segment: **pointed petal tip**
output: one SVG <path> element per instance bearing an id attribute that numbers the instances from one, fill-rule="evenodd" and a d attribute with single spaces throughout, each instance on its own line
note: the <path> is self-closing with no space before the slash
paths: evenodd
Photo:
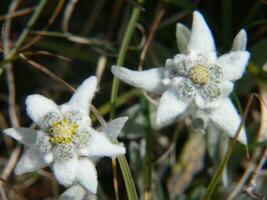
<path id="1" fill-rule="evenodd" d="M 21 127 L 16 127 L 18 128 L 11 128 L 5 129 L 4 128 L 3 133 L 24 144 L 25 145 L 29 146 L 33 144 L 35 142 L 36 136 L 37 131 L 33 129 Z"/>
<path id="2" fill-rule="evenodd" d="M 208 114 L 209 119 L 213 122 L 216 127 L 220 129 L 231 137 L 234 138 L 239 127 L 241 122 L 241 118 L 232 102 L 230 98 L 226 98 L 221 101 L 221 103 L 219 107 Z M 237 139 L 241 144 L 247 145 L 247 138 L 246 131 L 244 127 L 242 127 L 241 131 Z"/>
<path id="3" fill-rule="evenodd" d="M 79 87 L 77 88 L 80 88 L 84 86 L 92 88 L 92 90 L 96 90 L 97 86 L 97 77 L 95 76 L 91 76 L 89 77 L 83 81 Z"/>
<path id="4" fill-rule="evenodd" d="M 126 150 L 125 146 L 121 143 L 116 144 L 116 147 L 113 148 L 115 149 L 111 150 L 111 154 L 114 154 L 109 157 L 115 157 L 126 154 Z"/>
<path id="5" fill-rule="evenodd" d="M 203 23 L 207 25 L 204 17 L 200 11 L 196 10 L 194 11 L 193 12 L 193 23 L 194 21 L 198 21 L 201 22 L 199 21 L 205 22 Z"/>
<path id="6" fill-rule="evenodd" d="M 61 111 L 65 112 L 69 109 L 76 110 L 80 111 L 83 117 L 87 118 L 89 115 L 90 109 L 90 105 L 94 97 L 97 90 L 97 84 L 98 82 L 96 77 L 94 76 L 90 76 L 90 77 L 86 79 L 79 85 L 69 101 L 61 106 Z"/>
<path id="7" fill-rule="evenodd" d="M 130 72 L 131 74 L 132 70 L 130 70 L 121 66 L 116 65 L 112 65 L 111 70 L 112 74 L 121 80 L 126 81 L 127 77 L 127 75 L 128 77 Z"/>
<path id="8" fill-rule="evenodd" d="M 8 129 L 4 129 L 3 132 L 5 134 L 12 137 L 14 130 L 14 128 L 6 128 Z"/>
<path id="9" fill-rule="evenodd" d="M 124 155 L 126 153 L 126 149 L 122 143 L 120 143 L 115 146 L 117 146 L 113 153 L 114 153 L 114 154 L 113 158 L 114 157 L 121 155 Z"/>
<path id="10" fill-rule="evenodd" d="M 193 12 L 193 16 L 196 17 L 203 17 L 203 15 L 199 12 L 201 11 L 195 10 Z"/>
<path id="11" fill-rule="evenodd" d="M 110 140 L 104 133 L 95 131 L 95 133 L 92 133 L 90 142 L 89 142 L 87 146 L 79 149 L 79 154 L 80 156 L 95 157 L 103 157 L 105 156 L 110 157 L 114 157 L 116 156 L 125 154 L 126 152 L 125 148 L 122 143 L 115 143 Z"/>
<path id="12" fill-rule="evenodd" d="M 120 80 L 130 85 L 144 90 L 153 93 L 157 94 L 161 94 L 166 88 L 165 87 L 162 83 L 162 79 L 164 74 L 164 68 L 161 67 L 151 68 L 143 71 L 133 70 L 119 66 L 113 65 L 111 70 L 114 76 L 118 78 Z"/>
<path id="13" fill-rule="evenodd" d="M 106 136 L 112 140 L 112 141 L 117 139 L 117 138 L 121 133 L 124 126 L 128 119 L 128 117 L 122 117 L 115 119 L 108 123 L 107 126 L 102 129 L 102 132 L 105 133 Z"/>
<path id="14" fill-rule="evenodd" d="M 123 144 L 120 144 L 120 154 L 122 155 L 126 154 L 126 149 Z"/>
<path id="15" fill-rule="evenodd" d="M 233 41 L 232 48 L 231 50 L 234 51 L 245 51 L 247 46 L 247 34 L 245 30 L 246 29 L 241 29 L 235 37 Z"/>
<path id="16" fill-rule="evenodd" d="M 215 43 L 213 37 L 213 36 L 209 27 L 205 20 L 204 16 L 198 11 L 193 11 L 192 30 L 191 28 L 192 33 L 189 41 L 188 48 L 188 52 L 191 53 L 195 52 L 196 53 L 201 53 L 205 54 L 209 57 L 214 58 L 215 50 Z"/>
<path id="17" fill-rule="evenodd" d="M 114 65 L 112 65 L 111 69 L 111 73 L 112 71 L 113 75 L 117 76 L 115 75 L 117 74 L 124 69 L 122 66 Z"/>
<path id="18" fill-rule="evenodd" d="M 250 58 L 250 53 L 247 51 L 240 50 L 236 50 L 229 53 L 223 55 L 218 58 L 218 62 L 222 67 L 223 73 L 223 75 L 222 79 L 228 81 L 234 81 L 240 79 L 243 75 L 245 71 Z"/>
<path id="19" fill-rule="evenodd" d="M 237 140 L 242 144 L 246 146 L 247 144 L 248 146 L 247 136 L 246 132 L 244 128 L 243 127 L 239 135 Z"/>
<path id="20" fill-rule="evenodd" d="M 243 35 L 247 35 L 246 30 L 242 28 L 239 32 L 239 33 Z"/>
<path id="21" fill-rule="evenodd" d="M 177 45 L 180 52 L 184 54 L 187 54 L 188 44 L 191 36 L 191 32 L 188 27 L 187 27 L 184 25 L 180 23 L 177 23 L 176 26 L 176 35 Z"/>
<path id="22" fill-rule="evenodd" d="M 33 94 L 26 97 L 25 102 L 26 106 L 26 110 L 27 114 L 35 123 L 39 125 L 41 118 L 45 116 L 47 113 L 52 112 L 59 112 L 57 104 L 51 99 L 50 98 L 46 98 L 45 96 L 37 94 Z"/>
<path id="23" fill-rule="evenodd" d="M 186 27 L 187 28 L 184 24 L 178 22 L 176 25 L 176 30 L 182 28 Z"/>
<path id="24" fill-rule="evenodd" d="M 25 103 L 28 108 L 29 104 L 31 104 L 34 100 L 35 102 L 37 98 L 41 98 L 44 96 L 37 94 L 31 94 L 33 95 L 28 95 L 25 100 Z"/>
<path id="25" fill-rule="evenodd" d="M 97 83 L 97 77 L 95 76 L 91 76 L 89 77 L 83 81 L 85 82 L 90 81 L 92 85 L 92 83 L 98 84 Z"/>
<path id="26" fill-rule="evenodd" d="M 240 36 L 238 37 L 243 38 L 247 40 L 247 34 L 246 30 L 242 28 L 238 33 L 237 36 Z"/>
<path id="27" fill-rule="evenodd" d="M 121 126 L 125 126 L 123 125 L 128 121 L 129 117 L 125 116 L 124 117 L 120 117 L 114 120 L 118 120 L 122 123 L 120 124 L 124 124 Z"/>

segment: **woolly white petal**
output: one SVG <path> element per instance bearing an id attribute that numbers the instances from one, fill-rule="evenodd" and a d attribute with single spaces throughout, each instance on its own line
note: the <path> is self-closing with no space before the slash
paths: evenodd
<path id="1" fill-rule="evenodd" d="M 188 45 L 190 37 L 191 37 L 191 33 L 189 29 L 184 25 L 180 23 L 177 23 L 176 28 L 176 34 L 177 44 L 180 52 L 186 54 L 187 52 Z"/>
<path id="2" fill-rule="evenodd" d="M 34 146 L 32 146 L 27 149 L 26 150 L 17 164 L 15 170 L 15 174 L 19 175 L 27 172 L 31 172 L 43 167 L 47 166 L 47 163 L 45 163 L 42 157 L 43 155 L 39 152 L 38 147 Z"/>
<path id="3" fill-rule="evenodd" d="M 234 84 L 232 82 L 228 81 L 225 81 L 221 83 L 219 84 L 218 84 L 221 91 L 221 96 L 224 97 L 228 97 L 231 93 L 233 90 Z"/>
<path id="4" fill-rule="evenodd" d="M 154 68 L 142 71 L 135 71 L 131 70 L 118 66 L 112 66 L 112 72 L 116 77 L 122 81 L 127 83 L 135 87 L 137 87 L 153 93 L 160 94 L 165 90 L 165 88 L 162 82 L 164 70 L 163 68 Z"/>
<path id="5" fill-rule="evenodd" d="M 192 52 L 201 53 L 205 55 L 210 56 L 207 54 L 213 53 L 215 52 L 215 48 L 214 41 L 212 34 L 202 15 L 202 14 L 197 11 L 194 11 L 193 14 L 193 20 L 191 36 L 188 46 L 188 52 Z"/>
<path id="6" fill-rule="evenodd" d="M 161 127 L 166 126 L 172 123 L 179 115 L 183 113 L 189 104 L 191 100 L 189 100 L 186 102 L 183 101 L 178 99 L 177 95 L 176 95 L 174 90 L 170 89 L 170 90 L 165 91 L 161 97 L 157 111 L 156 115 L 156 119 L 155 123 L 157 127 Z"/>
<path id="7" fill-rule="evenodd" d="M 45 154 L 43 158 L 44 162 L 46 162 L 48 164 L 53 162 L 54 158 L 54 156 L 52 152 L 49 152 Z"/>
<path id="8" fill-rule="evenodd" d="M 232 48 L 231 50 L 234 51 L 244 51 L 246 50 L 247 40 L 247 35 L 245 30 L 243 29 L 241 29 L 239 33 L 238 33 L 233 41 Z"/>
<path id="9" fill-rule="evenodd" d="M 91 76 L 82 83 L 77 89 L 70 100 L 67 104 L 71 109 L 75 110 L 79 110 L 83 116 L 88 117 L 89 115 L 90 105 L 96 91 L 97 85 L 97 79 L 95 76 Z"/>
<path id="10" fill-rule="evenodd" d="M 227 54 L 225 54 L 218 58 L 218 66 L 219 64 L 222 68 L 223 75 L 222 79 L 224 80 L 233 81 L 237 80 L 241 78 L 246 68 L 250 56 L 249 52 L 245 51 L 234 51 L 236 52 L 231 52 Z"/>
<path id="11" fill-rule="evenodd" d="M 95 194 L 97 191 L 97 183 L 98 185 L 97 176 L 97 172 L 93 163 L 93 162 L 88 159 L 82 159 L 78 161 L 78 166 L 77 170 L 76 177 L 80 184 L 83 186 L 92 193 Z"/>
<path id="12" fill-rule="evenodd" d="M 82 186 L 78 185 L 75 185 L 73 186 L 68 189 L 63 193 L 60 196 L 58 200 L 83 200 L 86 194 L 86 192 L 84 188 Z"/>
<path id="13" fill-rule="evenodd" d="M 54 103 L 54 101 L 43 96 L 41 95 L 35 94 L 33 95 L 29 95 L 26 99 L 25 104 L 26 102 L 26 110 L 29 117 L 37 124 L 39 124 L 41 120 L 47 113 L 52 112 L 59 112 L 58 107 L 56 103 Z"/>
<path id="14" fill-rule="evenodd" d="M 109 123 L 107 125 L 102 131 L 103 132 L 107 135 L 110 139 L 115 140 L 121 132 L 124 125 L 128 119 L 128 117 L 121 117 L 119 118 L 118 118 L 114 120 L 113 120 Z"/>
<path id="15" fill-rule="evenodd" d="M 19 127 L 17 128 L 11 128 L 3 130 L 4 133 L 20 142 L 24 144 L 25 145 L 29 146 L 35 143 L 36 138 L 37 134 L 37 132 L 39 131 L 28 128 Z"/>
<path id="16" fill-rule="evenodd" d="M 80 149 L 80 155 L 85 156 L 95 156 L 99 157 L 106 156 L 111 157 L 120 155 L 125 154 L 125 147 L 119 144 L 116 144 L 112 143 L 104 133 L 93 131 L 95 130 L 91 130 L 91 133 L 90 131 L 91 136 L 88 144 L 87 147 L 83 148 Z"/>
<path id="17" fill-rule="evenodd" d="M 77 168 L 78 160 L 77 156 L 75 156 L 72 158 L 64 161 L 60 159 L 54 159 L 53 168 L 53 169 L 55 176 L 59 183 L 67 187 L 71 185 L 75 179 L 75 176 Z"/>
<path id="18" fill-rule="evenodd" d="M 210 119 L 215 125 L 216 126 L 221 129 L 232 137 L 236 134 L 236 130 L 237 131 L 241 121 L 241 119 L 237 112 L 237 111 L 229 98 L 225 98 L 227 99 L 222 100 L 220 106 L 209 113 L 208 115 Z M 247 144 L 247 137 L 244 128 L 242 128 L 238 138 L 238 141 L 243 144 Z"/>

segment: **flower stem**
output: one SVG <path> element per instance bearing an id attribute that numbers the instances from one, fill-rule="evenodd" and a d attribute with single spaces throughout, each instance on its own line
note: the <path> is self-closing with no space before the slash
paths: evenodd
<path id="1" fill-rule="evenodd" d="M 123 65 L 125 60 L 127 49 L 129 45 L 129 43 L 134 31 L 136 23 L 141 11 L 142 10 L 137 7 L 135 7 L 133 11 L 125 34 L 123 38 L 122 45 L 121 45 L 118 57 L 116 64 L 119 65 Z M 111 95 L 111 99 L 110 102 L 111 104 L 110 119 L 112 119 L 115 117 L 116 113 L 116 100 L 118 95 L 119 81 L 115 76 L 113 79 Z M 139 3 L 143 3 L 145 1 L 143 0 L 139 0 Z"/>
<path id="2" fill-rule="evenodd" d="M 145 149 L 145 165 L 144 174 L 145 194 L 145 200 L 150 200 L 151 198 L 151 192 L 152 174 L 152 158 L 153 148 L 152 150 L 153 142 L 152 133 L 150 116 L 150 112 L 149 103 L 148 101 L 144 96 L 141 100 L 142 109 L 144 113 L 146 126 L 145 137 L 146 144 Z"/>
<path id="3" fill-rule="evenodd" d="M 122 44 L 120 48 L 118 58 L 116 64 L 119 65 L 123 65 L 125 60 L 127 50 L 130 41 L 134 32 L 136 23 L 141 12 L 141 10 L 139 7 L 135 7 L 133 10 L 130 20 L 128 24 L 126 32 L 123 38 Z M 123 176 L 125 183 L 127 194 L 129 200 L 137 200 L 138 198 L 132 175 L 127 160 L 125 156 L 119 156 L 118 159 L 120 167 L 122 171 Z M 110 119 L 114 119 L 114 118 L 116 114 L 116 105 L 118 93 L 119 84 L 119 80 L 115 77 L 113 79 L 111 95 L 110 104 L 111 105 L 110 110 Z M 139 0 L 139 3 L 143 3 L 145 1 L 143 0 Z"/>

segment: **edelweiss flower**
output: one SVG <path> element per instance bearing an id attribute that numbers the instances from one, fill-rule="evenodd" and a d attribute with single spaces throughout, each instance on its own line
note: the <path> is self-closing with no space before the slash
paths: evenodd
<path id="1" fill-rule="evenodd" d="M 209 118 L 222 129 L 227 126 L 227 122 L 222 119 L 226 116 L 230 119 L 237 116 L 239 122 L 240 119 L 231 101 L 226 100 L 233 89 L 233 81 L 240 79 L 244 72 L 250 56 L 249 52 L 245 51 L 246 41 L 246 33 L 242 29 L 233 42 L 233 51 L 218 57 L 217 56 L 214 41 L 211 32 L 202 15 L 197 10 L 193 14 L 193 18 L 192 33 L 188 28 L 181 24 L 177 24 L 177 41 L 181 54 L 175 55 L 173 59 L 167 59 L 165 68 L 154 68 L 142 71 L 134 71 L 118 66 L 112 66 L 112 73 L 121 80 L 136 87 L 141 88 L 149 92 L 157 94 L 162 94 L 157 111 L 155 124 L 160 127 L 170 124 L 190 106 L 194 106 L 198 109 L 210 109 L 220 107 L 222 100 L 229 109 L 225 109 L 230 112 L 223 112 L 220 119 L 214 118 Z M 237 129 L 238 125 L 237 123 L 233 127 L 229 128 L 231 132 L 232 136 Z M 241 141 L 245 143 L 245 140 L 239 140 Z"/>
<path id="2" fill-rule="evenodd" d="M 19 175 L 24 173 L 33 171 L 46 166 L 51 166 L 56 178 L 61 185 L 68 186 L 74 183 L 79 183 L 92 193 L 96 193 L 97 189 L 97 174 L 93 160 L 98 157 L 107 156 L 111 157 L 124 154 L 125 150 L 124 146 L 111 142 L 118 136 L 128 117 L 123 117 L 112 121 L 104 130 L 98 132 L 91 127 L 91 121 L 89 117 L 89 108 L 97 86 L 97 81 L 95 77 L 90 77 L 81 84 L 73 95 L 69 102 L 59 106 L 55 104 L 52 100 L 40 95 L 36 94 L 28 96 L 26 100 L 26 108 L 28 116 L 39 126 L 40 130 L 35 130 L 27 128 L 12 128 L 4 130 L 5 133 L 24 144 L 27 148 L 25 152 L 15 168 L 15 173 Z"/>

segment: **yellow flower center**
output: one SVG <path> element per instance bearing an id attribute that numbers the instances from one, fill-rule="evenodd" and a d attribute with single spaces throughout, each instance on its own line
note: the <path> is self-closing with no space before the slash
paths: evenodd
<path id="1" fill-rule="evenodd" d="M 204 84 L 208 83 L 211 77 L 210 73 L 208 68 L 202 65 L 196 65 L 194 66 L 190 69 L 189 76 L 192 81 L 197 84 Z"/>
<path id="2" fill-rule="evenodd" d="M 78 126 L 78 124 L 74 122 L 75 123 L 70 123 L 70 121 L 65 117 L 64 116 L 63 120 L 54 122 L 50 130 L 50 132 L 53 136 L 49 138 L 50 142 L 59 144 L 64 143 L 72 143 L 73 139 L 77 132 Z"/>

